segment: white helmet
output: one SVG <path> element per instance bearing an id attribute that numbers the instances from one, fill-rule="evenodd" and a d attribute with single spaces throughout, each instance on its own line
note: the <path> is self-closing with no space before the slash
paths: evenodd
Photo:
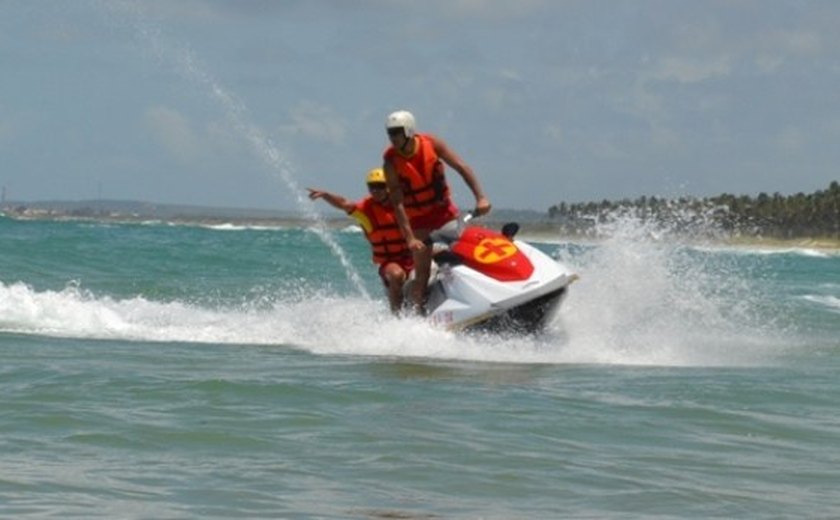
<path id="1" fill-rule="evenodd" d="M 401 110 L 389 114 L 386 120 L 386 129 L 398 128 L 402 128 L 406 137 L 410 139 L 415 135 L 415 131 L 416 125 L 414 116 L 409 111 Z"/>

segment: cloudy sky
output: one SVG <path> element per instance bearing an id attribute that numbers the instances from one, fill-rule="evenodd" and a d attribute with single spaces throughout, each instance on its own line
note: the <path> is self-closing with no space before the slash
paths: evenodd
<path id="1" fill-rule="evenodd" d="M 382 124 L 388 112 L 403 107 L 414 111 L 420 130 L 440 135 L 473 167 L 495 207 L 546 210 L 551 204 L 652 195 L 662 196 L 812 192 L 840 178 L 840 2 L 797 0 L 357 0 L 149 0 L 141 2 L 98 0 L 0 0 L 0 183 L 11 200 L 110 198 L 235 207 L 298 209 L 302 187 L 318 185 L 355 198 L 363 194 L 363 173 L 380 163 L 386 139 Z M 469 207 L 473 198 L 454 172 L 451 180 L 458 202 Z"/>

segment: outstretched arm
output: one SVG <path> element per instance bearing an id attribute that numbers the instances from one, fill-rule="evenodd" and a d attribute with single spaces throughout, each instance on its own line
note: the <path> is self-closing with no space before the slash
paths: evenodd
<path id="1" fill-rule="evenodd" d="M 342 210 L 349 214 L 354 210 L 355 204 L 344 197 L 322 190 L 310 188 L 306 188 L 309 192 L 308 197 L 313 200 L 323 199 L 335 208 Z"/>
<path id="2" fill-rule="evenodd" d="M 491 205 L 484 192 L 477 178 L 469 165 L 462 160 L 443 140 L 438 137 L 433 137 L 434 147 L 437 154 L 443 161 L 459 173 L 474 195 L 476 200 L 476 205 L 475 209 L 478 215 L 483 215 L 489 213 L 491 209 Z"/>

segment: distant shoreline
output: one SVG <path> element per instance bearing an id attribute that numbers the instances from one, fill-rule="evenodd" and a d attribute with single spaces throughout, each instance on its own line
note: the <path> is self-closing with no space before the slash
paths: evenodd
<path id="1" fill-rule="evenodd" d="M 108 222 L 126 224 L 142 224 L 151 222 L 208 227 L 218 227 L 227 226 L 261 228 L 304 228 L 322 224 L 329 229 L 338 230 L 354 225 L 353 221 L 343 216 L 327 215 L 320 221 L 297 216 L 248 217 L 238 216 L 180 216 L 160 217 L 149 215 L 130 215 L 118 214 L 82 216 L 59 213 L 16 214 L 7 212 L 0 212 L 0 216 L 4 216 L 13 220 L 32 221 L 77 221 Z M 763 249 L 775 251 L 793 249 L 810 249 L 840 254 L 840 239 L 828 237 L 804 237 L 788 239 L 781 239 L 768 237 L 739 235 L 696 240 L 686 237 L 686 243 L 723 247 Z M 519 236 L 526 240 L 550 242 L 600 242 L 605 238 L 564 233 L 560 227 L 550 222 L 532 222 L 522 221 L 520 225 Z M 498 229 L 506 221 L 489 217 L 481 219 L 482 225 Z"/>
<path id="2" fill-rule="evenodd" d="M 689 237 L 681 237 L 677 236 L 678 240 L 682 239 L 685 244 L 696 246 L 727 247 L 739 249 L 761 249 L 770 251 L 799 250 L 817 250 L 840 255 L 840 239 L 828 237 L 804 237 L 788 239 L 754 236 L 735 236 L 700 239 Z M 554 230 L 540 226 L 530 229 L 528 225 L 522 225 L 520 233 L 521 237 L 527 240 L 551 242 L 579 242 L 597 244 L 608 237 L 590 237 L 578 235 L 561 234 L 559 230 Z"/>

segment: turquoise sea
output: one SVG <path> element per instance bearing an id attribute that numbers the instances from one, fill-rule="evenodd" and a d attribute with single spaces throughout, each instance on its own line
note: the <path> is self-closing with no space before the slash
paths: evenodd
<path id="1" fill-rule="evenodd" d="M 542 235 L 540 245 L 581 274 L 546 335 L 534 338 L 455 335 L 432 328 L 418 318 L 391 318 L 361 235 L 350 228 L 252 227 L 0 219 L 0 518 L 358 518 L 362 519 L 709 518 L 839 518 L 840 510 L 840 255 L 805 249 L 770 250 L 688 246 L 636 221 L 619 223 L 606 240 L 582 244 Z"/>

